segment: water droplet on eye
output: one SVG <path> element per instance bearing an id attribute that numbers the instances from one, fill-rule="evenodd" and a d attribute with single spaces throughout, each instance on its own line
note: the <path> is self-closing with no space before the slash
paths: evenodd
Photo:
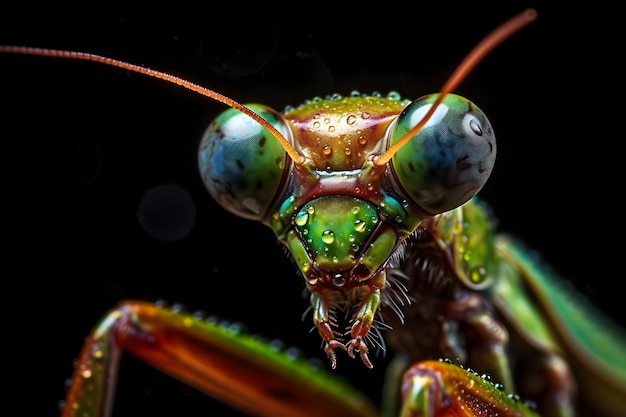
<path id="1" fill-rule="evenodd" d="M 324 124 L 328 124 L 330 123 L 330 119 L 328 118 L 326 118 L 323 120 Z"/>
<path id="2" fill-rule="evenodd" d="M 326 155 L 330 155 L 332 152 L 332 147 L 329 145 L 327 144 L 323 146 L 323 154 Z"/>
<path id="3" fill-rule="evenodd" d="M 355 116 L 351 114 L 351 115 L 348 116 L 346 121 L 348 125 L 351 125 L 355 123 L 356 121 L 356 116 Z"/>
<path id="4" fill-rule="evenodd" d="M 358 143 L 363 146 L 366 145 L 367 141 L 367 139 L 363 136 L 361 136 L 360 138 L 359 136 Z"/>
<path id="5" fill-rule="evenodd" d="M 350 147 L 346 147 L 344 151 L 345 155 L 347 155 L 347 156 L 351 155 L 352 151 Z"/>
<path id="6" fill-rule="evenodd" d="M 335 236 L 333 231 L 329 230 L 325 230 L 322 234 L 321 238 L 324 243 L 329 244 L 333 243 L 335 239 Z"/>
<path id="7" fill-rule="evenodd" d="M 314 214 L 315 210 L 316 209 L 312 206 L 311 206 L 307 208 L 307 212 L 311 215 Z"/>
<path id="8" fill-rule="evenodd" d="M 362 118 L 364 119 L 368 119 L 370 118 L 370 114 L 367 112 L 363 112 L 361 115 Z"/>
<path id="9" fill-rule="evenodd" d="M 331 125 L 331 127 L 330 125 L 328 129 L 329 131 L 330 132 L 334 132 L 335 130 L 335 126 Z"/>
<path id="10" fill-rule="evenodd" d="M 476 135 L 481 136 L 483 135 L 483 132 L 481 127 L 479 123 L 476 119 L 471 119 L 469 123 L 469 126 L 470 128 Z"/>
<path id="11" fill-rule="evenodd" d="M 319 121 L 315 121 L 313 124 L 313 126 L 316 130 L 317 129 L 320 127 L 320 123 Z"/>
<path id="12" fill-rule="evenodd" d="M 315 113 L 313 116 L 314 119 L 318 119 L 322 116 L 318 113 Z"/>
<path id="13" fill-rule="evenodd" d="M 353 206 L 355 207 L 352 207 L 351 211 L 353 214 L 357 214 L 360 210 L 361 209 L 357 206 Z"/>
<path id="14" fill-rule="evenodd" d="M 296 226 L 303 226 L 308 222 L 309 214 L 309 213 L 301 211 L 296 215 L 294 222 L 295 221 Z"/>

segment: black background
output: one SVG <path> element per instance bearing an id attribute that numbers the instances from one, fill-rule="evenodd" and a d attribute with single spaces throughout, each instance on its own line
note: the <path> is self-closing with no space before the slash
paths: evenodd
<path id="1" fill-rule="evenodd" d="M 308 301 L 301 296 L 303 284 L 269 229 L 225 212 L 204 192 L 195 163 L 197 145 L 205 127 L 225 106 L 166 83 L 98 64 L 48 58 L 0 55 L 1 136 L 4 162 L 5 297 L 11 302 L 3 339 L 10 356 L 24 366 L 14 380 L 17 392 L 38 399 L 39 415 L 54 415 L 80 346 L 93 324 L 119 300 L 130 298 L 176 302 L 245 323 L 252 332 L 283 339 L 311 356 L 323 358 L 317 334 L 310 334 L 310 316 L 300 320 Z M 148 66 L 187 78 L 243 102 L 261 102 L 279 109 L 320 94 L 395 90 L 410 98 L 437 91 L 465 55 L 487 32 L 533 3 L 509 2 L 500 6 L 463 5 L 417 6 L 415 11 L 394 3 L 391 9 L 348 9 L 347 13 L 312 4 L 277 11 L 232 4 L 206 14 L 202 10 L 169 8 L 159 12 L 129 7 L 83 10 L 4 10 L 0 19 L 0 43 L 92 52 Z M 619 82 L 617 60 L 621 52 L 606 10 L 571 10 L 537 6 L 539 19 L 492 52 L 456 91 L 477 103 L 489 116 L 498 138 L 498 157 L 492 178 L 480 195 L 492 205 L 503 230 L 521 237 L 606 312 L 625 324 L 616 292 L 621 273 L 623 223 L 619 200 L 624 184 L 619 148 L 621 119 L 609 116 L 619 103 L 613 88 Z M 226 408 L 173 380 L 127 358 L 122 369 L 116 415 L 226 415 Z M 137 220 L 137 207 L 146 190 L 169 182 L 188 190 L 196 208 L 195 224 L 186 238 L 174 241 L 156 240 L 144 231 Z M 369 371 L 340 354 L 339 371 L 376 400 L 386 358 L 374 358 L 376 370 Z"/>

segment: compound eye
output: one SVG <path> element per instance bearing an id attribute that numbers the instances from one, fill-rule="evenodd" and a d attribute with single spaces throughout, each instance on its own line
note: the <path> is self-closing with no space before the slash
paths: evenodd
<path id="1" fill-rule="evenodd" d="M 455 208 L 463 204 L 472 197 L 484 186 L 494 166 L 496 154 L 496 141 L 492 127 L 486 116 L 475 104 L 460 96 L 453 94 L 447 94 L 425 126 L 406 144 L 395 153 L 391 161 L 392 170 L 397 180 L 411 199 L 425 210 L 434 214 L 441 213 Z M 433 94 L 414 100 L 400 115 L 390 131 L 390 147 L 412 129 L 424 117 L 439 94 Z"/>
<path id="2" fill-rule="evenodd" d="M 283 179 L 287 157 L 286 151 L 273 135 L 250 117 L 234 109 L 228 109 L 219 115 L 205 131 L 199 147 L 198 164 L 203 183 L 213 198 L 224 208 L 241 217 L 257 220 L 261 220 L 280 189 Z M 289 140 L 291 136 L 287 123 L 280 114 L 266 106 L 251 103 L 248 107 L 260 115 Z"/>

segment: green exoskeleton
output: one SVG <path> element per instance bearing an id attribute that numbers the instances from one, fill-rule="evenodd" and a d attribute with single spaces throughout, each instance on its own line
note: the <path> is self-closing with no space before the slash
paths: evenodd
<path id="1" fill-rule="evenodd" d="M 494 166 L 497 148 L 494 130 L 482 110 L 469 100 L 451 92 L 485 53 L 536 17 L 530 9 L 498 28 L 470 54 L 440 92 L 409 101 L 392 92 L 386 96 L 355 93 L 314 99 L 280 113 L 260 104 L 244 105 L 215 92 L 170 75 L 96 55 L 19 47 L 0 47 L 0 52 L 74 58 L 94 61 L 161 78 L 210 97 L 231 107 L 213 121 L 201 141 L 198 160 L 201 177 L 213 199 L 233 214 L 266 224 L 291 254 L 310 297 L 312 318 L 332 368 L 345 357 L 359 358 L 368 369 L 375 366 L 370 350 L 386 343 L 397 354 L 388 371 L 387 398 L 379 411 L 365 396 L 321 370 L 289 358 L 255 338 L 233 332 L 198 317 L 157 305 L 128 300 L 111 311 L 95 328 L 84 344 L 63 411 L 63 416 L 110 416 L 120 353 L 126 350 L 152 365 L 250 415 L 265 416 L 320 415 L 362 416 L 391 415 L 409 416 L 480 415 L 527 416 L 622 415 L 626 409 L 626 338 L 621 329 L 595 313 L 541 266 L 520 243 L 496 233 L 488 209 L 475 197 L 487 181 Z"/>

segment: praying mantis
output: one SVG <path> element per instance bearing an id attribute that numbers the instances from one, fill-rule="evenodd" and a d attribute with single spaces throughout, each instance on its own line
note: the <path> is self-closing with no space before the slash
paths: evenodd
<path id="1" fill-rule="evenodd" d="M 244 225 L 246 226 L 242 226 L 243 228 L 247 229 L 251 227 L 254 227 L 248 224 Z M 132 108 L 135 106 L 130 106 L 128 107 Z M 493 118 L 491 115 L 490 118 Z M 122 113 L 123 115 L 123 112 L 119 112 Z M 235 245 L 235 243 L 232 244 Z M 501 217 L 503 217 L 502 215 Z M 127 109 L 127 111 L 128 111 L 128 110 Z M 83 129 L 84 129 L 84 128 L 83 127 Z M 499 144 L 500 144 L 500 143 L 499 142 Z M 261 231 L 261 233 L 262 233 L 262 232 Z M 172 256 L 173 256 L 173 255 L 172 254 Z M 282 309 L 281 308 L 281 310 L 282 310 Z"/>

